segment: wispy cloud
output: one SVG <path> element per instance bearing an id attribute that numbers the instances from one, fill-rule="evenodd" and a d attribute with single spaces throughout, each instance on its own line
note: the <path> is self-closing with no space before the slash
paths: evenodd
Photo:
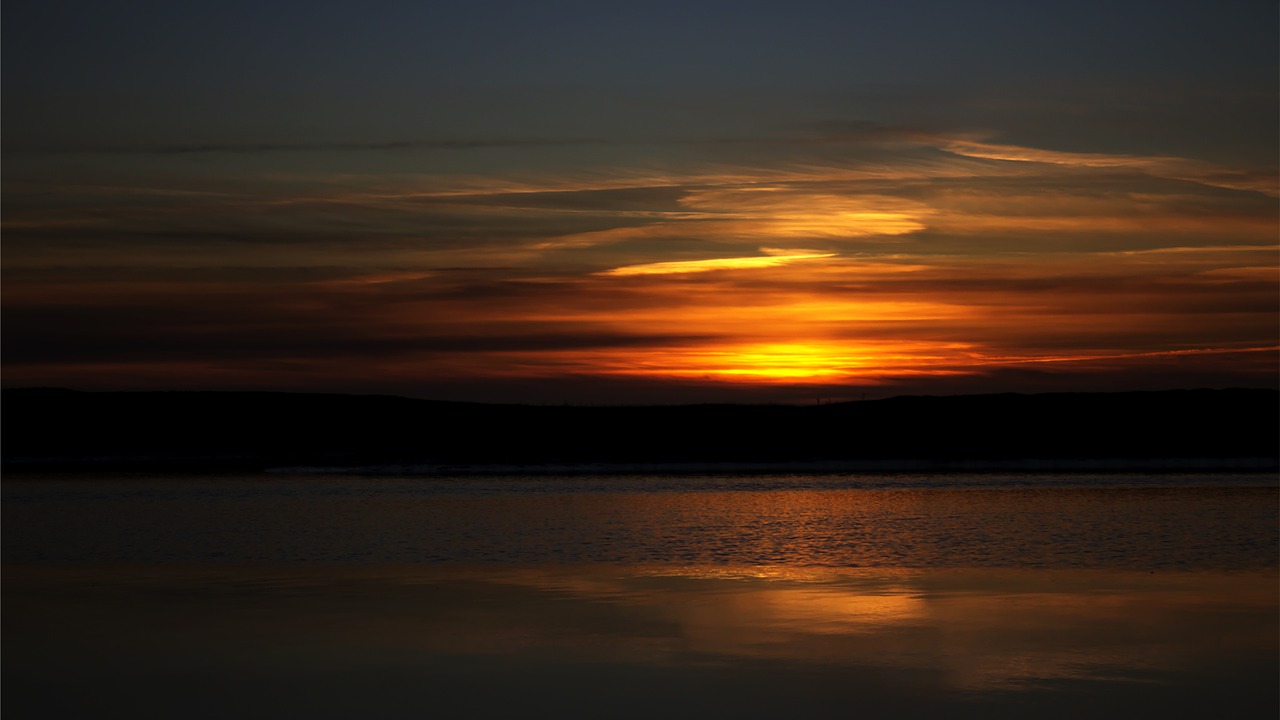
<path id="1" fill-rule="evenodd" d="M 1190 181 L 1214 187 L 1252 191 L 1274 196 L 1280 195 L 1280 179 L 1274 167 L 1257 170 L 1230 168 L 1188 158 L 1099 153 L 1067 152 L 1009 145 L 1003 145 L 964 139 L 951 139 L 940 143 L 939 148 L 960 156 L 1021 163 L 1036 163 L 1079 168 L 1129 170 L 1166 178 Z"/>
<path id="2" fill-rule="evenodd" d="M 1272 197 L 1222 177 L 1259 177 L 1184 158 L 1057 151 L 986 142 L 978 136 L 894 131 L 867 140 L 884 153 L 841 155 L 838 138 L 810 140 L 809 154 L 782 152 L 756 164 L 694 161 L 650 166 L 463 174 L 264 175 L 230 193 L 214 182 L 165 189 L 159 182 L 21 186 L 5 205 L 6 373 L 48 383 L 59 368 L 78 368 L 79 377 L 302 377 L 325 383 L 355 373 L 462 383 L 574 377 L 645 382 L 878 384 L 1123 365 L 1194 363 L 1203 378 L 1220 371 L 1262 378 L 1275 342 L 1276 234 L 1280 227 Z M 256 147 L 172 149 L 180 153 L 275 152 Z"/>
<path id="3" fill-rule="evenodd" d="M 149 145 L 75 145 L 17 148 L 5 151 L 18 154 L 141 155 L 203 155 L 220 154 L 237 155 L 278 153 L 353 152 L 377 152 L 423 150 L 464 150 L 498 148 L 531 148 L 605 144 L 605 140 L 585 138 L 465 138 L 461 139 L 413 140 L 377 142 L 275 142 L 249 143 L 184 143 Z"/>
<path id="4" fill-rule="evenodd" d="M 698 260 L 661 262 L 619 267 L 605 271 L 599 274 L 619 276 L 693 273 L 723 270 L 735 270 L 777 267 L 798 261 L 834 257 L 832 253 L 819 254 L 775 255 Z"/>

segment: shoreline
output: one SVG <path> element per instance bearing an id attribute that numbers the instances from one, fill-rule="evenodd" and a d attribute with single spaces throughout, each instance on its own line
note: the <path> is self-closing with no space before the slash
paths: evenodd
<path id="1" fill-rule="evenodd" d="M 507 476 L 611 476 L 642 475 L 671 477 L 694 476 L 813 475 L 852 474 L 885 475 L 911 473 L 946 475 L 1009 473 L 1094 475 L 1141 473 L 1168 475 L 1192 473 L 1215 475 L 1248 474 L 1273 475 L 1280 482 L 1280 459 L 1269 457 L 1126 457 L 1108 458 L 863 459 L 760 462 L 740 461 L 626 462 L 371 462 L 347 463 L 341 461 L 268 464 L 260 458 L 233 456 L 184 457 L 180 456 L 108 456 L 72 458 L 40 457 L 3 459 L 3 475 L 13 480 L 68 477 L 99 474 L 109 477 L 173 475 L 187 477 L 228 474 L 265 477 L 291 475 L 444 477 L 467 476 L 484 477 Z"/>
<path id="2" fill-rule="evenodd" d="M 539 463 L 521 464 L 495 463 L 395 463 L 345 466 L 307 465 L 273 467 L 263 470 L 269 474 L 398 475 L 405 476 L 502 475 L 708 475 L 872 473 L 985 473 L 989 472 L 1072 473 L 1243 473 L 1272 473 L 1280 469 L 1276 459 L 1261 457 L 1236 458 L 1084 458 L 973 460 L 915 460 L 911 459 L 772 462 Z"/>
<path id="3" fill-rule="evenodd" d="M 858 474 L 877 475 L 910 474 L 952 475 L 1005 473 L 1101 475 L 1143 473 L 1160 475 L 1195 474 L 1220 475 L 1243 474 L 1271 475 L 1280 481 L 1280 459 L 1267 457 L 1097 458 L 913 459 L 908 458 L 761 462 L 731 461 L 639 462 L 399 462 L 265 464 L 259 458 L 231 457 L 112 457 L 78 458 L 4 458 L 2 475 L 11 480 L 71 477 L 98 474 L 108 477 L 135 476 L 165 476 L 194 477 L 213 475 L 272 476 L 301 475 L 405 477 L 484 477 L 517 476 L 540 477 L 565 476 L 573 477 L 642 475 L 668 477 L 700 476 L 809 475 Z"/>

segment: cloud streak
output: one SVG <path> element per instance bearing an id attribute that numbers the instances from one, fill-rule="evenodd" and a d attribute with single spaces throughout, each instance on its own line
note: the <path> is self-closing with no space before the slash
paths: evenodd
<path id="1" fill-rule="evenodd" d="M 626 276 L 695 273 L 729 270 L 745 270 L 776 267 L 799 261 L 834 257 L 834 253 L 818 253 L 816 254 L 781 255 L 771 255 L 752 257 L 721 258 L 704 260 L 674 261 L 625 266 L 603 271 L 600 275 L 617 276 Z"/>
<path id="2" fill-rule="evenodd" d="M 1098 153 L 1065 152 L 1010 145 L 1002 145 L 962 139 L 954 139 L 939 143 L 940 149 L 962 156 L 1007 162 L 1047 164 L 1075 168 L 1122 170 L 1146 173 L 1159 177 L 1189 181 L 1213 187 L 1259 192 L 1274 197 L 1280 194 L 1280 184 L 1275 167 L 1253 170 L 1226 168 L 1211 163 L 1184 158 Z"/>
<path id="3" fill-rule="evenodd" d="M 140 177 L 129 183 L 19 183 L 5 204 L 5 381 L 18 384 L 163 385 L 185 376 L 195 385 L 370 388 L 369 376 L 441 392 L 582 382 L 582 387 L 769 388 L 930 388 L 999 389 L 1010 377 L 1035 385 L 1054 375 L 1078 383 L 1111 371 L 1132 378 L 1145 365 L 1173 377 L 1254 384 L 1274 382 L 1278 280 L 1274 194 L 1249 178 L 1264 175 L 1184 158 L 1058 151 L 989 142 L 963 133 L 893 132 L 792 144 L 811 148 L 757 162 L 692 161 L 648 166 L 462 173 L 264 176 L 229 189 L 211 181 L 172 187 Z M 195 149 L 189 155 L 237 153 L 237 148 Z M 246 154 L 275 152 L 255 145 Z"/>

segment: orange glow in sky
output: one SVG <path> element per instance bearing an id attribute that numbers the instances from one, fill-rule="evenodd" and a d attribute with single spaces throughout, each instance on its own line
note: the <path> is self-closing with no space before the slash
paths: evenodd
<path id="1" fill-rule="evenodd" d="M 15 384 L 140 387 L 169 378 L 200 387 L 364 387 L 458 387 L 535 386 L 559 377 L 736 390 L 793 388 L 805 399 L 820 385 L 825 395 L 856 395 L 865 387 L 944 388 L 962 378 L 1003 390 L 1001 378 L 1106 377 L 1226 377 L 1267 378 L 1276 365 L 1277 221 L 1274 193 L 1254 188 L 1259 172 L 1175 158 L 1064 152 L 920 135 L 909 142 L 912 156 L 875 165 L 782 163 L 764 168 L 693 167 L 664 173 L 615 170 L 606 177 L 455 178 L 467 193 L 446 193 L 450 177 L 401 179 L 399 189 L 358 187 L 362 181 L 335 179 L 336 189 L 293 189 L 283 182 L 271 192 L 228 196 L 141 188 L 87 190 L 81 204 L 49 210 L 19 203 L 6 211 L 18 251 L 5 255 L 7 323 L 40 341 L 7 354 L 6 377 Z M 110 239 L 141 232 L 139 243 L 60 245 L 27 241 L 67 229 Z M 264 237 L 239 247 L 231 267 L 216 230 Z M 155 243 L 150 238 L 170 234 L 216 239 L 182 244 Z M 341 234 L 300 254 L 292 238 L 321 238 Z M 53 343 L 50 321 L 72 334 Z"/>
<path id="2" fill-rule="evenodd" d="M 944 374 L 955 371 L 930 369 L 945 359 L 936 353 L 943 348 L 921 343 L 888 343 L 859 346 L 851 343 L 815 342 L 764 343 L 657 352 L 651 356 L 632 360 L 633 367 L 618 371 L 624 373 L 712 378 L 740 382 L 836 381 L 858 384 L 874 383 L 882 377 L 918 374 Z"/>

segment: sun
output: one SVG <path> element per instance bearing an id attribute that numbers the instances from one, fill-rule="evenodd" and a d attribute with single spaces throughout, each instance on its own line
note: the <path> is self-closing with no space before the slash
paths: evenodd
<path id="1" fill-rule="evenodd" d="M 764 380 L 821 380 L 841 378 L 875 363 L 865 355 L 839 345 L 802 343 L 791 342 L 761 344 L 715 352 L 720 358 L 720 367 L 707 368 L 706 374 L 719 377 Z"/>
<path id="2" fill-rule="evenodd" d="M 763 342 L 692 347 L 652 348 L 640 353 L 632 352 L 615 364 L 599 357 L 606 373 L 636 376 L 707 379 L 746 384 L 758 384 L 806 382 L 868 384 L 889 376 L 954 373 L 953 358 L 929 344 L 896 342 L 854 343 L 820 340 L 814 341 Z"/>

